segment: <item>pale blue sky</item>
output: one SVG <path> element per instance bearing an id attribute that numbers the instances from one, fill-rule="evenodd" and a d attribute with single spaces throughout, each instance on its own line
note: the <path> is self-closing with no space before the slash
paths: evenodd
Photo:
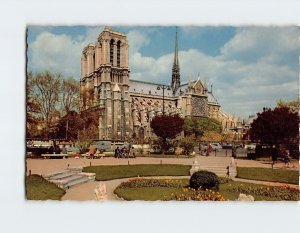
<path id="1" fill-rule="evenodd" d="M 299 32 L 298 27 L 178 27 L 179 57 L 182 83 L 190 80 L 196 79 L 199 73 L 202 81 L 207 81 L 209 85 L 213 84 L 213 92 L 221 104 L 222 108 L 227 112 L 244 117 L 259 112 L 264 107 L 274 107 L 278 99 L 291 100 L 298 97 L 298 59 L 299 53 L 298 36 Z M 47 27 L 35 26 L 28 26 L 28 70 L 34 72 L 48 70 L 54 72 L 59 72 L 66 76 L 72 76 L 79 80 L 80 76 L 80 59 L 82 50 L 87 43 L 95 42 L 104 26 L 89 27 L 81 26 L 51 26 Z M 175 27 L 125 27 L 111 26 L 114 30 L 126 32 L 130 47 L 130 54 L 129 61 L 131 72 L 131 78 L 141 80 L 165 83 L 170 83 L 175 41 Z"/>

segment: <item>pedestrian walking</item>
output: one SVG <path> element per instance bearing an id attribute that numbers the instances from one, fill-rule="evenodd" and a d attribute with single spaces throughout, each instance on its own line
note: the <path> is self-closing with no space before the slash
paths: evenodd
<path id="1" fill-rule="evenodd" d="M 289 150 L 285 150 L 284 157 L 284 161 L 286 169 L 287 168 L 289 168 L 291 164 L 292 164 L 293 168 L 295 166 L 291 163 L 290 153 Z"/>
<path id="2" fill-rule="evenodd" d="M 120 152 L 120 150 L 118 146 L 115 150 L 114 158 L 115 156 L 115 158 L 119 158 L 120 154 L 119 156 Z"/>

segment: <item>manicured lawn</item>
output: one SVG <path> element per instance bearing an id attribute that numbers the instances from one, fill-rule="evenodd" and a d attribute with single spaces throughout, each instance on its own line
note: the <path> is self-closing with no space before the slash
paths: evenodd
<path id="1" fill-rule="evenodd" d="M 28 200 L 60 200 L 61 198 L 65 193 L 65 191 L 54 184 L 49 182 L 40 176 L 36 175 L 26 176 L 26 196 Z"/>
<path id="2" fill-rule="evenodd" d="M 269 201 L 294 200 L 299 200 L 299 192 L 283 188 L 265 186 L 254 184 L 239 182 L 229 181 L 229 182 L 220 184 L 219 193 L 227 200 L 237 200 L 239 193 L 244 193 L 248 195 L 252 195 L 256 201 L 262 201 L 260 200 Z M 130 201 L 133 200 L 141 200 L 148 201 L 163 200 L 165 201 L 170 200 L 174 200 L 175 195 L 179 196 L 183 194 L 188 194 L 185 192 L 192 192 L 186 189 L 188 187 L 189 181 L 188 179 L 173 179 L 168 182 L 175 184 L 168 187 L 160 187 L 156 186 L 152 187 L 143 187 L 143 185 L 140 187 L 127 187 L 122 184 L 113 191 L 118 196 Z M 151 179 L 153 181 L 157 181 L 159 180 Z"/>
<path id="3" fill-rule="evenodd" d="M 277 182 L 295 184 L 299 184 L 299 171 L 281 169 L 261 168 L 260 168 L 259 168 L 237 167 L 237 177 L 239 178 L 255 180 L 269 181 L 273 182 Z"/>
<path id="4" fill-rule="evenodd" d="M 147 176 L 188 176 L 191 166 L 187 165 L 178 165 L 164 164 L 160 165 L 154 164 L 155 165 L 149 164 L 143 164 L 139 165 L 119 165 L 113 166 L 115 165 L 92 166 L 83 168 L 83 172 L 89 172 L 96 173 L 96 180 L 101 181 L 116 179 L 123 178 L 135 177 L 140 176 L 140 177 Z"/>

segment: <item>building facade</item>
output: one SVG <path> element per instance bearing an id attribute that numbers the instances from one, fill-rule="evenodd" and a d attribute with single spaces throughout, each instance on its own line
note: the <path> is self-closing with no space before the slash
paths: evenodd
<path id="1" fill-rule="evenodd" d="M 114 31 L 107 27 L 105 27 L 98 37 L 95 44 L 90 43 L 83 50 L 81 60 L 80 101 L 80 105 L 81 111 L 92 109 L 99 111 L 99 139 L 121 139 L 126 140 L 133 137 L 147 140 L 155 137 L 150 127 L 150 123 L 154 116 L 164 114 L 169 115 L 178 114 L 182 117 L 213 117 L 219 120 L 225 130 L 237 125 L 238 119 L 223 112 L 220 108 L 221 107 L 211 91 L 208 91 L 207 84 L 201 82 L 200 78 L 194 81 L 187 83 L 181 84 L 180 79 L 180 72 L 178 52 L 178 47 L 177 30 L 176 35 L 175 49 L 171 83 L 168 85 L 135 80 L 130 79 L 129 58 L 129 45 L 125 34 Z"/>

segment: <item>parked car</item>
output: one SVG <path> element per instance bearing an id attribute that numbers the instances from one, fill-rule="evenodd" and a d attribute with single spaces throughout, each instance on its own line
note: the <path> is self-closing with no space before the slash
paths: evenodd
<path id="1" fill-rule="evenodd" d="M 211 148 L 212 146 L 213 151 L 220 151 L 222 149 L 222 145 L 221 147 L 220 143 L 210 143 Z"/>
<path id="2" fill-rule="evenodd" d="M 232 144 L 228 143 L 223 143 L 222 146 L 223 149 L 231 149 L 232 148 Z"/>
<path id="3" fill-rule="evenodd" d="M 248 144 L 244 146 L 245 149 L 250 150 L 255 150 L 256 148 L 256 144 Z"/>
<path id="4" fill-rule="evenodd" d="M 79 157 L 81 153 L 81 151 L 79 147 L 70 147 L 65 149 L 67 149 L 67 154 L 72 157 Z"/>

